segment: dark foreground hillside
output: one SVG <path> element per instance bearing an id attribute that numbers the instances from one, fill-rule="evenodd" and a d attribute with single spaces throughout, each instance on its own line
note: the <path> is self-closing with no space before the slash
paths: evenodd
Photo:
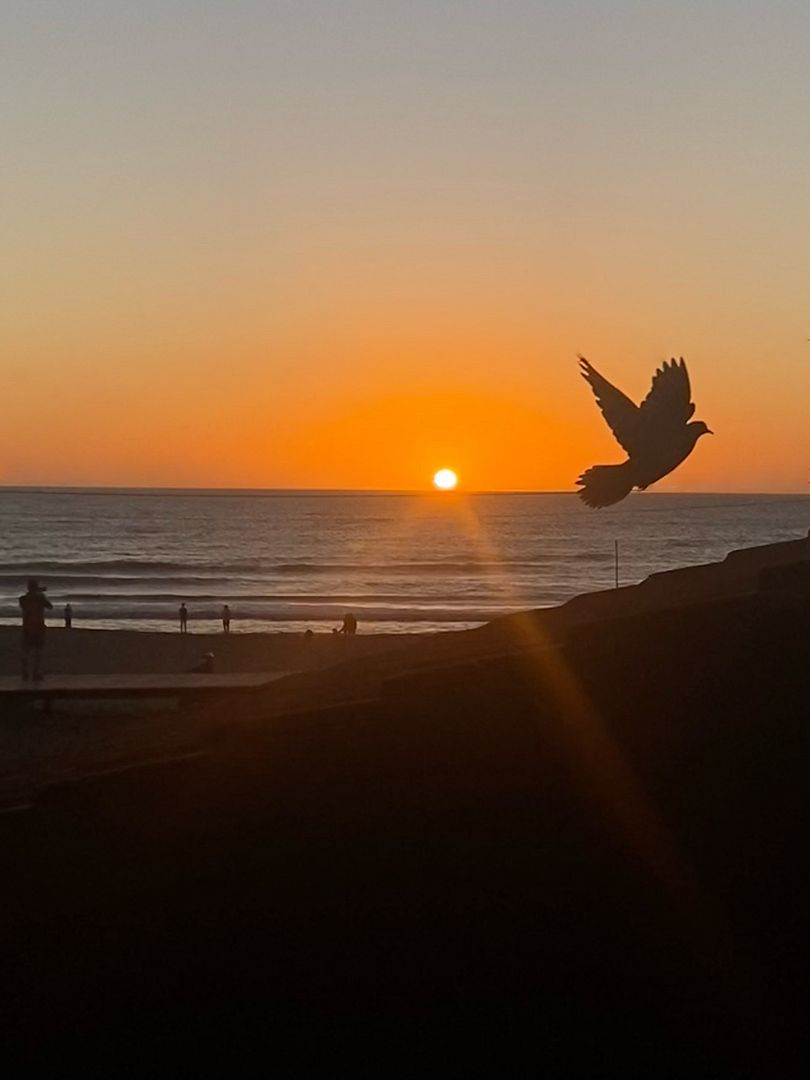
<path id="1" fill-rule="evenodd" d="M 704 1073 L 732 1063 L 739 1074 L 780 1075 L 796 1065 L 804 1037 L 808 982 L 807 839 L 810 760 L 810 576 L 801 564 L 762 575 L 759 591 L 577 626 L 564 646 L 543 648 L 526 632 L 501 654 L 391 679 L 369 700 L 239 725 L 226 710 L 218 736 L 202 754 L 49 788 L 28 811 L 0 816 L 4 873 L 3 958 L 4 1027 L 10 1055 L 57 1050 L 150 1068 L 172 1062 L 237 1067 L 249 1060 L 285 1075 L 302 1072 L 324 1053 L 332 1070 L 350 1059 L 381 1075 L 418 1067 L 443 1075 L 507 1072 L 519 1055 L 528 1074 L 611 1070 L 642 1060 L 651 1075 Z"/>

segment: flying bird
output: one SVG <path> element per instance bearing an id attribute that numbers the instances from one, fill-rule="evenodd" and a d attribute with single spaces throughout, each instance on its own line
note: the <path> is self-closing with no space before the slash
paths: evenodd
<path id="1" fill-rule="evenodd" d="M 691 401 L 690 383 L 685 361 L 672 359 L 656 370 L 649 393 L 640 406 L 636 406 L 625 394 L 610 383 L 584 357 L 580 356 L 581 374 L 591 387 L 608 426 L 629 458 L 619 465 L 595 465 L 584 472 L 576 481 L 581 487 L 579 495 L 587 505 L 596 508 L 609 506 L 625 498 L 635 486 L 643 490 L 671 472 L 687 458 L 701 435 L 712 433 L 703 421 L 690 421 L 696 407 Z"/>

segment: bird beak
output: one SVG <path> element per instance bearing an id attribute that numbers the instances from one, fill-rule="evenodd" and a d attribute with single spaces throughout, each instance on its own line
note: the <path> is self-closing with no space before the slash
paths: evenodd
<path id="1" fill-rule="evenodd" d="M 706 433 L 710 434 L 714 434 L 714 432 L 710 429 L 707 428 Z"/>

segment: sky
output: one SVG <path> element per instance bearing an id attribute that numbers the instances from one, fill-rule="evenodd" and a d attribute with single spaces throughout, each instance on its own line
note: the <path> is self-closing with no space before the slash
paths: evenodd
<path id="1" fill-rule="evenodd" d="M 0 484 L 419 489 L 440 466 L 450 466 L 471 490 L 571 490 L 584 467 L 623 460 L 577 371 L 579 351 L 637 401 L 646 394 L 654 368 L 667 356 L 686 356 L 699 416 L 715 431 L 660 489 L 699 491 L 807 491 L 810 463 L 810 138 L 810 5 L 801 0 L 140 0 L 6 0 L 0 20 L 0 94 L 3 102 L 2 239 L 0 330 L 4 422 L 0 427 Z"/>

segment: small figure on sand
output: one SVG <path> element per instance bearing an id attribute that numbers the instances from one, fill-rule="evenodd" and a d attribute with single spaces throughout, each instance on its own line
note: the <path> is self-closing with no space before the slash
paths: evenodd
<path id="1" fill-rule="evenodd" d="M 214 673 L 215 661 L 214 653 L 210 652 L 205 652 L 200 660 L 196 665 L 189 669 L 189 673 Z"/>
<path id="2" fill-rule="evenodd" d="M 46 630 L 45 611 L 52 609 L 52 605 L 45 595 L 46 588 L 38 583 L 36 579 L 30 579 L 27 584 L 27 592 L 19 598 L 19 602 L 22 614 L 22 679 L 26 681 L 30 678 L 37 682 L 42 680 L 41 664 Z"/>
<path id="3" fill-rule="evenodd" d="M 179 608 L 178 613 L 181 633 L 188 633 L 188 611 L 185 602 L 182 602 Z"/>
<path id="4" fill-rule="evenodd" d="M 355 635 L 357 631 L 357 619 L 353 613 L 347 613 L 344 617 L 342 627 L 333 629 L 333 633 L 351 636 Z"/>
<path id="5" fill-rule="evenodd" d="M 231 615 L 229 605 L 226 603 L 223 608 L 222 613 L 223 632 L 227 634 L 230 632 Z"/>
<path id="6" fill-rule="evenodd" d="M 64 623 L 65 629 L 69 630 L 72 629 L 72 621 L 73 611 L 71 603 L 69 602 L 65 605 L 64 612 Z"/>

